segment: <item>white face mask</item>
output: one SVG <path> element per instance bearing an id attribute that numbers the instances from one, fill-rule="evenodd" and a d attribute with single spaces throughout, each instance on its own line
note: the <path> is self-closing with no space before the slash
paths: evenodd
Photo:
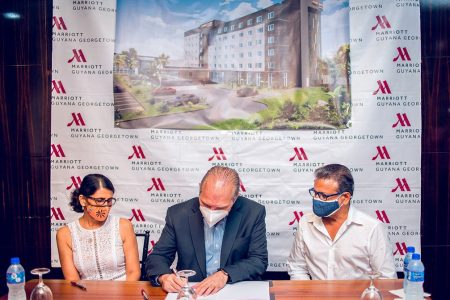
<path id="1" fill-rule="evenodd" d="M 226 210 L 212 210 L 200 205 L 200 210 L 202 214 L 204 219 L 210 227 L 214 226 L 216 224 L 228 215 L 228 211 Z"/>

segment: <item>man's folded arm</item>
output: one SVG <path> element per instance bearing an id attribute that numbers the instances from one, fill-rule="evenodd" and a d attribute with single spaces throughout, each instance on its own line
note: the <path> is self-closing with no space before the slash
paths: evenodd
<path id="1" fill-rule="evenodd" d="M 266 230 L 265 219 L 266 213 L 264 207 L 262 207 L 259 213 L 252 232 L 248 252 L 248 257 L 235 262 L 234 264 L 225 266 L 223 269 L 229 274 L 229 282 L 233 283 L 246 280 L 252 280 L 259 279 L 262 274 L 266 271 L 268 263 L 267 241 L 266 236 Z"/>

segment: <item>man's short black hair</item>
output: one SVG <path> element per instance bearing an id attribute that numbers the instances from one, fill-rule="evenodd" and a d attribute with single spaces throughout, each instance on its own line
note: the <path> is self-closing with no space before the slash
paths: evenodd
<path id="1" fill-rule="evenodd" d="M 339 193 L 349 192 L 353 196 L 354 186 L 354 182 L 353 177 L 350 171 L 346 166 L 338 164 L 330 164 L 321 167 L 315 170 L 314 174 L 316 179 L 331 179 L 337 182 L 339 187 Z"/>

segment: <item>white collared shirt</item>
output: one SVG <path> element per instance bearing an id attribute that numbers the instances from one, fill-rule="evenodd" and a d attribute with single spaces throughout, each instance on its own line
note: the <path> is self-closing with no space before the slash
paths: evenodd
<path id="1" fill-rule="evenodd" d="M 382 222 L 356 209 L 351 204 L 347 219 L 338 230 L 334 240 L 332 240 L 321 218 L 311 213 L 301 218 L 288 261 L 288 270 L 291 280 L 306 280 L 310 279 L 317 280 L 367 279 L 368 271 L 375 270 L 381 273 L 380 278 L 397 278 L 391 244 Z"/>

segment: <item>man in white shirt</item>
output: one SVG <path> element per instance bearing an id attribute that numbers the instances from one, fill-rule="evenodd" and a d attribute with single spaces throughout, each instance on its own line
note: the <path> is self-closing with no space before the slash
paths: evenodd
<path id="1" fill-rule="evenodd" d="M 392 249 L 387 233 L 380 221 L 356 209 L 350 204 L 354 188 L 354 182 L 350 171 L 347 167 L 337 164 L 330 164 L 317 169 L 315 173 L 314 187 L 309 190 L 312 197 L 314 214 L 308 214 L 301 218 L 288 261 L 288 270 L 291 280 L 310 280 L 367 279 L 369 271 L 376 271 L 380 273 L 380 278 L 397 278 Z"/>

